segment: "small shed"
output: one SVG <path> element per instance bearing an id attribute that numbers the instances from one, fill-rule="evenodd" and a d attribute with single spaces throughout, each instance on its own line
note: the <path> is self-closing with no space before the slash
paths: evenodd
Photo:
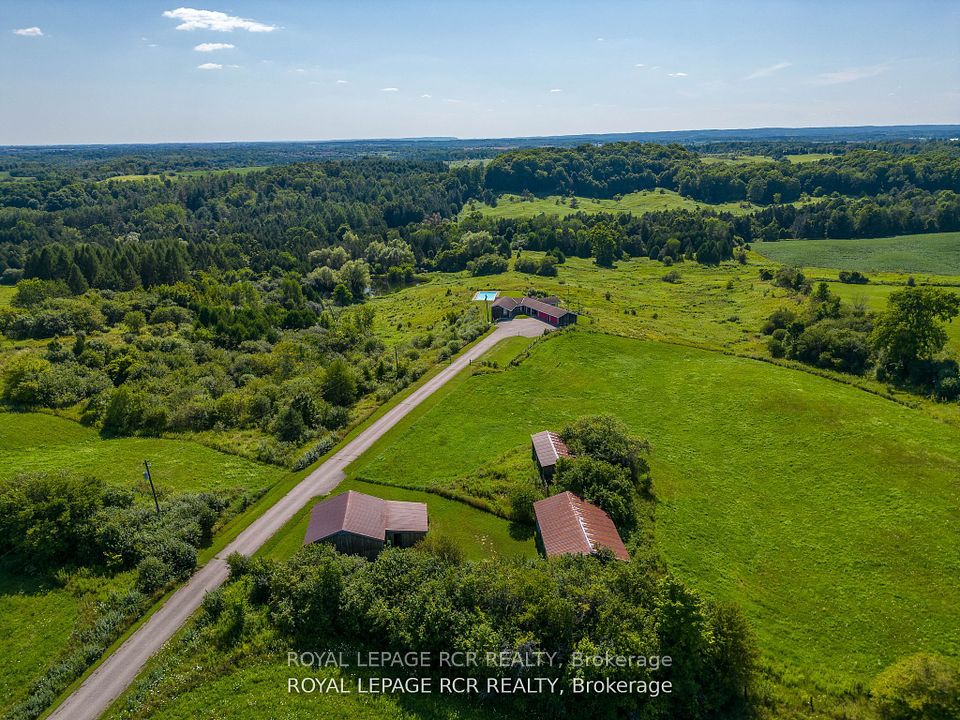
<path id="1" fill-rule="evenodd" d="M 600 508 L 583 500 L 571 492 L 566 491 L 534 503 L 538 545 L 547 558 L 565 554 L 594 554 L 602 548 L 608 548 L 618 559 L 629 560 L 629 555 L 611 518 Z"/>
<path id="2" fill-rule="evenodd" d="M 361 555 L 370 559 L 375 558 L 387 544 L 408 548 L 424 537 L 428 530 L 428 518 L 427 507 L 425 503 L 386 500 L 354 491 L 348 491 L 325 500 L 314 506 L 304 541 L 305 545 L 317 542 L 330 542 L 340 553 Z"/>
<path id="3" fill-rule="evenodd" d="M 541 478 L 546 484 L 552 479 L 559 457 L 572 457 L 572 454 L 566 444 L 554 431 L 542 431 L 531 435 L 532 456 L 537 466 Z"/>

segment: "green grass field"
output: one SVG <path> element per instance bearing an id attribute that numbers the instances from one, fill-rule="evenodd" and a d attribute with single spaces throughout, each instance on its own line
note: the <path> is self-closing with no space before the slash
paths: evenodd
<path id="1" fill-rule="evenodd" d="M 805 267 L 828 268 L 874 272 L 881 271 L 911 273 L 926 273 L 938 275 L 960 275 L 960 232 L 949 232 L 867 239 L 831 240 L 797 240 L 768 243 L 754 243 L 753 249 L 768 258 L 786 264 Z"/>
<path id="2" fill-rule="evenodd" d="M 213 450 L 194 443 L 175 440 L 140 438 L 102 439 L 95 430 L 55 416 L 37 413 L 0 413 L 0 479 L 5 479 L 26 471 L 52 471 L 67 469 L 77 473 L 93 475 L 114 484 L 130 487 L 142 483 L 143 460 L 149 458 L 157 490 L 194 492 L 236 488 L 255 490 L 271 485 L 285 475 L 284 470 Z"/>
<path id="3" fill-rule="evenodd" d="M 9 306 L 16 292 L 16 288 L 12 286 L 0 286 L 0 307 Z"/>
<path id="4" fill-rule="evenodd" d="M 710 595 L 739 603 L 748 615 L 767 654 L 811 676 L 846 681 L 867 680 L 895 658 L 923 649 L 955 654 L 960 652 L 960 548 L 957 476 L 960 472 L 960 438 L 956 429 L 915 411 L 846 385 L 787 368 L 712 352 L 578 331 L 541 344 L 521 366 L 503 372 L 476 375 L 415 411 L 350 468 L 349 475 L 423 487 L 471 473 L 506 451 L 524 452 L 532 431 L 557 427 L 581 414 L 612 411 L 653 444 L 652 466 L 658 502 L 656 535 L 669 565 L 683 578 Z"/>
<path id="5" fill-rule="evenodd" d="M 24 472 L 66 470 L 98 477 L 113 484 L 138 488 L 146 484 L 141 476 L 143 459 L 150 459 L 156 485 L 160 493 L 238 488 L 256 490 L 272 484 L 285 475 L 283 470 L 218 452 L 187 441 L 134 438 L 103 440 L 95 431 L 68 420 L 40 413 L 0 413 L 0 481 Z M 6 638 L 0 658 L 0 711 L 19 699 L 29 685 L 59 654 L 78 620 L 90 614 L 93 602 L 108 592 L 131 584 L 133 572 L 110 578 L 73 573 L 64 585 L 48 577 L 32 578 L 0 564 L 0 637 Z"/>
<path id="6" fill-rule="evenodd" d="M 888 297 L 892 292 L 903 289 L 904 285 L 870 284 L 861 285 L 832 282 L 829 285 L 831 292 L 839 296 L 844 302 L 853 303 L 862 303 L 869 311 L 882 311 L 886 306 Z M 956 356 L 960 356 L 960 320 L 955 319 L 945 325 L 948 338 L 946 351 Z M 945 288 L 960 294 L 960 288 Z"/>
<path id="7" fill-rule="evenodd" d="M 185 177 L 203 175 L 216 175 L 230 173 L 245 174 L 267 169 L 269 166 L 245 166 L 210 170 L 205 169 L 174 172 L 169 175 L 171 177 Z M 113 176 L 105 179 L 100 182 L 118 181 L 123 182 L 151 180 L 157 180 L 162 178 L 166 175 L 158 174 L 129 174 Z"/>
<path id="8" fill-rule="evenodd" d="M 618 212 L 638 214 L 660 210 L 706 208 L 738 214 L 745 214 L 760 209 L 755 204 L 734 202 L 712 205 L 701 203 L 669 190 L 655 190 L 630 193 L 623 196 L 621 200 L 577 197 L 576 207 L 570 207 L 569 199 L 554 195 L 524 201 L 520 196 L 509 194 L 498 196 L 496 208 L 485 204 L 467 205 L 462 213 L 470 213 L 474 207 L 486 216 L 497 218 L 527 218 L 542 214 L 565 217 L 579 212 L 595 213 L 600 212 Z"/>
<path id="9" fill-rule="evenodd" d="M 386 499 L 426 503 L 428 508 L 430 532 L 450 537 L 464 550 L 466 559 L 481 560 L 496 554 L 504 557 L 513 556 L 533 557 L 537 554 L 532 536 L 516 538 L 511 535 L 509 522 L 491 514 L 457 501 L 445 499 L 435 494 L 353 480 L 348 480 L 338 486 L 332 494 L 353 490 Z M 320 497 L 309 502 L 283 529 L 270 539 L 258 553 L 265 557 L 282 560 L 289 558 L 301 548 L 309 521 L 310 510 Z"/>

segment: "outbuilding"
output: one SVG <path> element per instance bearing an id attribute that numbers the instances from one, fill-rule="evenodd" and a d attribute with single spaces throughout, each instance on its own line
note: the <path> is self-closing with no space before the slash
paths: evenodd
<path id="1" fill-rule="evenodd" d="M 571 457 L 572 454 L 567 446 L 557 433 L 550 431 L 542 431 L 531 435 L 531 442 L 532 456 L 537 466 L 541 479 L 546 483 L 551 482 L 559 457 Z"/>
<path id="2" fill-rule="evenodd" d="M 538 546 L 548 558 L 566 554 L 593 554 L 606 547 L 620 560 L 629 560 L 629 555 L 611 518 L 600 508 L 586 501 L 569 491 L 565 491 L 534 503 Z"/>
<path id="3" fill-rule="evenodd" d="M 491 316 L 494 321 L 512 319 L 520 315 L 526 315 L 540 320 L 556 327 L 562 327 L 576 323 L 577 314 L 558 305 L 559 299 L 555 297 L 544 298 L 543 300 L 531 297 L 516 298 L 504 296 L 497 299 L 491 306 Z"/>
<path id="4" fill-rule="evenodd" d="M 428 530 L 428 516 L 426 504 L 417 502 L 391 501 L 353 491 L 348 491 L 325 500 L 314 506 L 304 541 L 305 545 L 317 542 L 330 542 L 340 553 L 361 555 L 370 559 L 375 558 L 387 544 L 400 547 L 409 547 L 424 537 Z"/>

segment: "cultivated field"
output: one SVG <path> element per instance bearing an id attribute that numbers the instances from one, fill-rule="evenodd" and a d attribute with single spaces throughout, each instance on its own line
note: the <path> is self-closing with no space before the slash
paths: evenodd
<path id="1" fill-rule="evenodd" d="M 753 622 L 765 653 L 823 682 L 867 680 L 893 659 L 923 649 L 955 654 L 960 646 L 960 582 L 955 569 L 960 561 L 956 478 L 960 472 L 960 440 L 955 429 L 924 414 L 843 384 L 768 363 L 671 345 L 578 331 L 540 344 L 519 368 L 474 376 L 416 411 L 350 468 L 350 474 L 396 484 L 427 486 L 474 474 L 503 454 L 516 458 L 527 453 L 530 432 L 558 426 L 583 413 L 613 412 L 652 443 L 658 541 L 669 565 L 690 584 L 712 595 L 739 603 Z"/>
<path id="2" fill-rule="evenodd" d="M 770 259 L 786 264 L 806 267 L 831 268 L 869 272 L 884 271 L 910 273 L 925 273 L 941 275 L 960 275 L 960 232 L 949 232 L 867 239 L 811 240 L 796 240 L 754 244 L 753 249 Z"/>

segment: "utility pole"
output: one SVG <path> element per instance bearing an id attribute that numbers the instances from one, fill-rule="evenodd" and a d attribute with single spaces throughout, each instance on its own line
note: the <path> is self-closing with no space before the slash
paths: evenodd
<path id="1" fill-rule="evenodd" d="M 144 460 L 144 464 L 145 470 L 143 474 L 145 479 L 149 482 L 155 504 L 156 512 L 159 518 L 160 514 L 160 507 L 150 471 L 149 461 Z"/>

